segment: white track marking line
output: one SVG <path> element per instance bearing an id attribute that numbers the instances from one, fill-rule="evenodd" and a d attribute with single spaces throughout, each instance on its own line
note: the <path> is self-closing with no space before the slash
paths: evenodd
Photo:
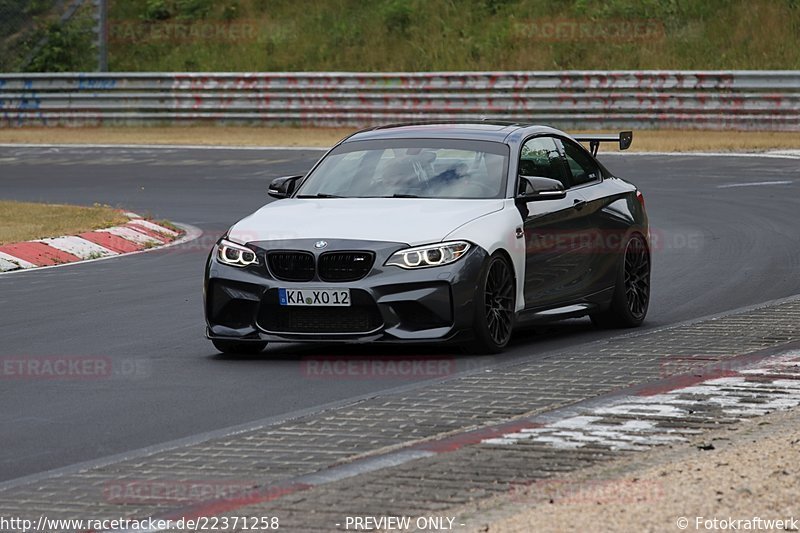
<path id="1" fill-rule="evenodd" d="M 741 183 L 735 183 L 720 185 L 717 186 L 717 188 L 724 188 L 747 187 L 759 186 L 782 185 L 791 184 L 795 182 L 791 180 L 778 180 L 774 181 L 751 182 Z"/>
<path id="2" fill-rule="evenodd" d="M 64 237 L 48 238 L 36 241 L 41 242 L 59 250 L 69 253 L 83 259 L 92 259 L 109 256 L 118 255 L 118 253 L 99 245 L 77 236 L 62 236 Z"/>
<path id="3" fill-rule="evenodd" d="M 667 156 L 690 157 L 740 157 L 780 159 L 800 159 L 800 153 L 793 151 L 777 151 L 755 152 L 670 152 L 654 151 L 650 152 L 642 151 L 626 151 L 622 152 L 600 152 L 598 156 Z"/>
<path id="4" fill-rule="evenodd" d="M 800 150 L 792 149 L 787 149 L 785 150 L 773 150 L 769 152 L 768 153 L 776 155 L 780 155 L 787 156 L 796 157 L 800 158 Z"/>
<path id="5" fill-rule="evenodd" d="M 179 145 L 159 144 L 155 145 L 139 144 L 43 144 L 35 143 L 31 144 L 27 143 L 0 143 L 0 148 L 71 148 L 94 149 L 112 149 L 116 148 L 123 149 L 162 150 L 179 150 L 183 149 L 194 150 L 230 150 L 253 151 L 326 151 L 332 147 L 290 146 L 292 147 L 270 146 L 251 146 L 233 145 L 229 146 L 211 145 Z"/>
<path id="6" fill-rule="evenodd" d="M 253 151 L 327 151 L 332 147 L 293 146 L 251 146 L 233 145 L 229 146 L 209 145 L 181 145 L 159 144 L 155 145 L 141 144 L 51 144 L 29 143 L 0 143 L 0 148 L 60 148 L 104 149 L 149 150 L 230 150 Z M 672 152 L 655 151 L 649 152 L 641 151 L 601 152 L 600 156 L 613 156 L 617 155 L 628 156 L 669 156 L 728 157 L 777 158 L 788 159 L 800 159 L 800 150 L 771 150 L 764 152 Z"/>

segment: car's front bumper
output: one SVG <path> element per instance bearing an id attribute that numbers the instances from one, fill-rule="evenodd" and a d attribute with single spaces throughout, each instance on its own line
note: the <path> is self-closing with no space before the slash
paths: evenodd
<path id="1" fill-rule="evenodd" d="M 401 243 L 353 241 L 331 241 L 324 251 L 351 250 L 367 250 L 376 253 L 372 270 L 361 280 L 349 282 L 327 282 L 317 279 L 302 283 L 277 280 L 266 264 L 265 250 L 304 250 L 319 255 L 314 248 L 314 241 L 295 240 L 251 243 L 258 250 L 259 264 L 244 268 L 233 267 L 220 263 L 212 253 L 207 264 L 205 286 L 205 310 L 208 338 L 219 339 L 282 342 L 430 342 L 469 340 L 475 313 L 476 284 L 488 254 L 479 247 L 473 245 L 465 256 L 450 265 L 412 270 L 383 265 L 388 257 L 407 246 Z M 278 288 L 321 289 L 346 288 L 350 290 L 352 305 L 348 307 L 304 307 L 282 306 L 278 303 Z"/>

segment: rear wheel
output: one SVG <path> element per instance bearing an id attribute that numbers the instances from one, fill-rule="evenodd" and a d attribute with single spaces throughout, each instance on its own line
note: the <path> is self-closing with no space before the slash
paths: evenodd
<path id="1" fill-rule="evenodd" d="M 267 342 L 252 342 L 216 339 L 212 339 L 212 343 L 216 349 L 225 354 L 238 355 L 256 355 L 262 352 L 267 345 Z"/>
<path id="2" fill-rule="evenodd" d="M 643 321 L 648 310 L 650 291 L 650 273 L 651 267 L 649 250 L 643 237 L 638 234 L 633 234 L 626 243 L 618 273 L 614 293 L 610 307 L 606 311 L 590 315 L 593 324 L 600 327 L 615 327 L 619 328 L 639 326 Z"/>
<path id="3" fill-rule="evenodd" d="M 515 283 L 512 268 L 506 259 L 501 255 L 495 255 L 490 258 L 479 280 L 475 309 L 475 325 L 476 342 L 468 348 L 471 353 L 492 354 L 501 352 L 510 340 L 514 323 L 515 309 Z"/>

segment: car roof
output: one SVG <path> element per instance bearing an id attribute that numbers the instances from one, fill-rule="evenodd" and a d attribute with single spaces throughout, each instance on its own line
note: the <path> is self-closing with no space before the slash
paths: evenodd
<path id="1" fill-rule="evenodd" d="M 503 142 L 512 134 L 522 129 L 527 130 L 531 133 L 563 133 L 550 127 L 516 122 L 492 121 L 462 121 L 458 122 L 425 122 L 393 124 L 366 129 L 355 133 L 343 142 L 348 142 L 368 140 L 393 139 L 430 138 L 476 140 Z"/>

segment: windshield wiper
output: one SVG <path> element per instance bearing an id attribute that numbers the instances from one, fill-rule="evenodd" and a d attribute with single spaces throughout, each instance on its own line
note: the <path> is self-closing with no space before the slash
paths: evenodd
<path id="1" fill-rule="evenodd" d="M 419 198 L 419 196 L 418 195 L 410 194 L 406 194 L 396 193 L 392 195 L 374 196 L 363 196 L 359 198 Z"/>
<path id="2" fill-rule="evenodd" d="M 343 198 L 345 197 L 331 194 L 323 193 L 316 193 L 318 194 L 310 195 L 298 195 L 297 198 Z"/>

